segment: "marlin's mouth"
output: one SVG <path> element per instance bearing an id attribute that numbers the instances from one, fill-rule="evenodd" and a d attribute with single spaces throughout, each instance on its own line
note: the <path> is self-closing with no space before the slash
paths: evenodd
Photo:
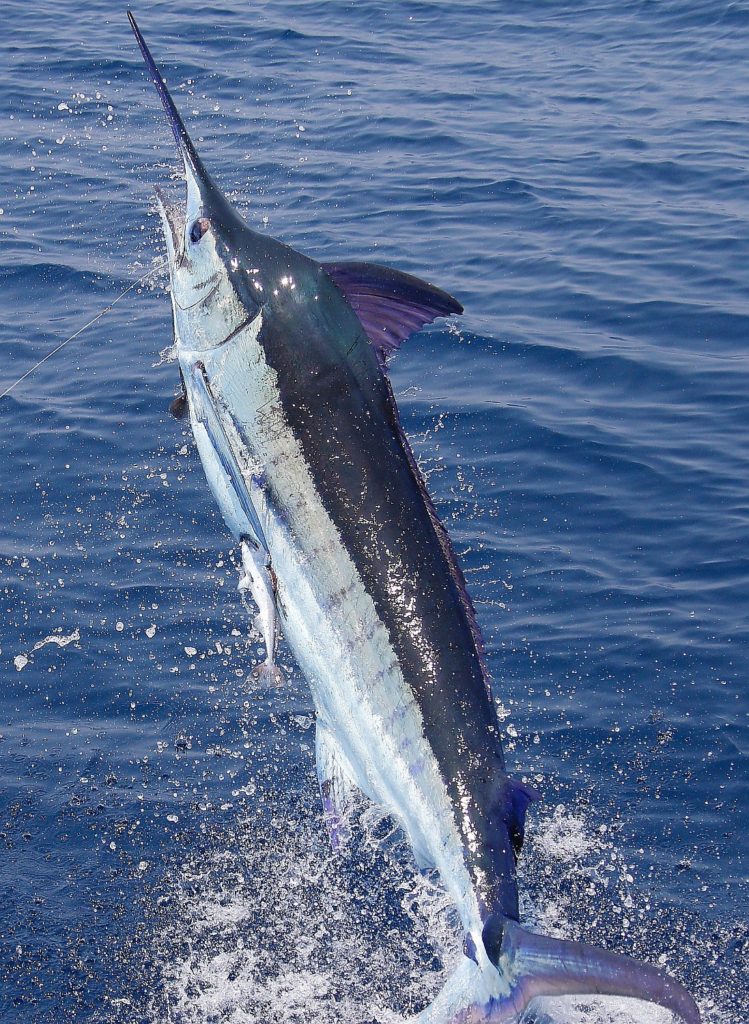
<path id="1" fill-rule="evenodd" d="M 222 283 L 219 271 L 200 281 L 193 282 L 192 287 L 193 292 L 200 293 L 193 302 L 183 303 L 177 300 L 173 276 L 174 271 L 183 266 L 186 260 L 185 247 L 185 229 L 186 217 L 183 207 L 177 202 L 170 202 L 160 188 L 156 186 L 155 191 L 166 242 L 175 304 L 182 310 L 189 310 L 210 299 Z"/>

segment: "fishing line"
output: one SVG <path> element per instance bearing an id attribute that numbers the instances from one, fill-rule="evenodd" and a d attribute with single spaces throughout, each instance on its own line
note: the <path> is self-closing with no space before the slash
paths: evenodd
<path id="1" fill-rule="evenodd" d="M 126 288 L 106 307 L 69 337 L 56 346 L 0 394 L 0 400 L 4 398 L 35 371 L 39 367 L 94 324 L 113 308 L 123 297 L 157 271 L 168 265 L 168 259 L 164 258 L 140 278 L 132 283 Z"/>

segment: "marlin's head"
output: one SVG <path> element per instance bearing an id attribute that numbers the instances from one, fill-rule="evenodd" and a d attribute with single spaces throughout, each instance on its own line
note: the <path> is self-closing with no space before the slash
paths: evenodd
<path id="1" fill-rule="evenodd" d="M 217 347 L 258 316 L 264 300 L 262 267 L 278 262 L 279 253 L 270 249 L 286 250 L 283 246 L 252 231 L 207 173 L 132 14 L 128 11 L 128 18 L 169 120 L 183 165 L 186 187 L 184 206 L 168 202 L 157 188 L 157 197 L 167 246 L 176 344 L 179 349 L 194 351 Z"/>
<path id="2" fill-rule="evenodd" d="M 202 176 L 185 158 L 186 195 L 184 205 L 169 202 L 158 188 L 156 195 L 167 247 L 176 344 L 195 350 L 216 346 L 248 319 L 253 319 L 259 313 L 259 304 L 248 294 L 239 295 L 234 272 L 239 261 L 232 267 L 232 238 L 226 227 L 239 217 L 206 176 Z"/>

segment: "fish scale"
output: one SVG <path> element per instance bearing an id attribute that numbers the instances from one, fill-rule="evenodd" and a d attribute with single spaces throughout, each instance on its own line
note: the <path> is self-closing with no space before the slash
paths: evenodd
<path id="1" fill-rule="evenodd" d="M 359 768 L 355 776 L 361 788 L 374 799 L 399 810 L 398 816 L 421 849 L 428 846 L 423 834 L 436 835 L 443 851 L 450 843 L 452 860 L 459 865 L 462 859 L 460 840 L 445 799 L 436 816 L 434 790 L 443 789 L 436 766 L 432 763 L 430 776 L 426 767 L 429 761 L 418 706 L 409 694 L 386 631 L 320 499 L 298 444 L 283 418 L 275 376 L 258 355 L 257 333 L 249 328 L 218 349 L 200 353 L 220 408 L 240 408 L 232 389 L 241 380 L 243 395 L 248 384 L 254 401 L 241 403 L 242 415 L 235 413 L 231 421 L 245 442 L 243 463 L 276 466 L 273 476 L 274 499 L 283 510 L 282 518 L 267 503 L 262 488 L 257 499 L 271 557 L 280 582 L 279 600 L 284 631 L 301 664 L 333 736 L 343 734 L 349 717 L 362 724 L 349 732 L 370 740 L 351 744 L 348 761 Z M 414 781 L 423 774 L 431 792 L 413 794 L 409 801 L 399 793 L 404 778 Z M 463 870 L 458 898 L 464 900 L 472 887 Z M 421 809 L 409 824 L 408 817 L 410 807 Z M 189 351 L 182 357 L 188 364 L 196 355 Z M 317 626 L 317 635 L 308 634 L 308 623 Z M 317 569 L 312 577 L 307 570 L 311 561 Z M 334 606 L 338 611 L 334 619 L 329 615 Z M 372 739 L 379 740 L 373 754 Z"/>

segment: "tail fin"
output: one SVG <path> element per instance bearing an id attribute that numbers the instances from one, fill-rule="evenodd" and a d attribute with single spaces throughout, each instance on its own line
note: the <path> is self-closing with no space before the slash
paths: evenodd
<path id="1" fill-rule="evenodd" d="M 692 997 L 682 985 L 652 966 L 582 943 L 556 939 L 532 933 L 506 919 L 496 976 L 492 979 L 470 959 L 461 964 L 432 1004 L 417 1018 L 418 1024 L 517 1024 L 534 998 L 545 996 L 580 995 L 605 995 L 629 997 L 652 1002 L 670 1010 L 686 1024 L 701 1024 L 700 1013 Z"/>
<path id="2" fill-rule="evenodd" d="M 574 995 L 595 994 L 630 997 L 652 1002 L 670 1010 L 688 1024 L 701 1024 L 700 1013 L 692 997 L 683 986 L 653 966 L 582 943 L 551 938 L 529 932 L 512 922 L 506 921 L 501 953 L 506 960 L 512 986 L 510 996 L 522 1011 L 535 996 Z M 498 1023 L 506 1018 L 491 1015 L 490 1020 Z"/>

